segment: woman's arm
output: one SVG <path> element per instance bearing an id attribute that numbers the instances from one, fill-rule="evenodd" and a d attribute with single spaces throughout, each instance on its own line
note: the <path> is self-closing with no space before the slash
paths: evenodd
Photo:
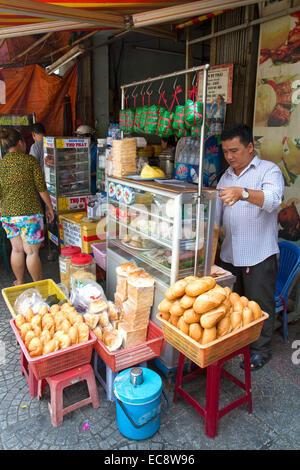
<path id="1" fill-rule="evenodd" d="M 40 196 L 44 202 L 46 206 L 46 218 L 48 222 L 52 222 L 54 219 L 54 213 L 53 209 L 52 204 L 48 190 L 46 190 L 44 191 L 39 193 Z"/>

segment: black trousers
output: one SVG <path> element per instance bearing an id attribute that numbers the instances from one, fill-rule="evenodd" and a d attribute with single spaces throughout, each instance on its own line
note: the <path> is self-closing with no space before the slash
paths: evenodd
<path id="1" fill-rule="evenodd" d="M 261 334 L 258 340 L 250 345 L 250 350 L 251 354 L 259 354 L 264 358 L 272 353 L 272 349 L 271 344 L 275 320 L 275 297 L 276 282 L 278 267 L 277 258 L 275 254 L 256 265 L 248 267 L 236 267 L 231 264 L 221 261 L 220 266 L 229 271 L 236 277 L 236 281 L 234 285 L 234 291 L 238 293 L 242 296 L 246 296 L 250 300 L 256 301 L 265 312 L 269 314 L 269 318 L 264 322 Z"/>

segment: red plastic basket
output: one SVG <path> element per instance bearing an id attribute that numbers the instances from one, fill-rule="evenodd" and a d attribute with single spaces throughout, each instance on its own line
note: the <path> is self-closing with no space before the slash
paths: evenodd
<path id="1" fill-rule="evenodd" d="M 23 341 L 15 324 L 15 320 L 11 319 L 10 324 L 18 342 L 37 380 L 39 380 L 71 369 L 76 367 L 90 363 L 94 347 L 97 337 L 90 331 L 90 339 L 86 342 L 82 343 L 44 355 L 33 358 L 30 355 Z"/>
<path id="2" fill-rule="evenodd" d="M 95 243 L 91 245 L 96 263 L 104 270 L 106 271 L 106 260 L 107 256 L 106 251 L 106 242 L 98 242 L 100 243 Z"/>
<path id="3" fill-rule="evenodd" d="M 118 350 L 114 352 L 110 352 L 103 342 L 98 339 L 96 341 L 95 350 L 114 373 L 140 363 L 160 356 L 164 340 L 163 331 L 151 321 L 149 321 L 147 340 L 141 344 L 123 349 Z"/>

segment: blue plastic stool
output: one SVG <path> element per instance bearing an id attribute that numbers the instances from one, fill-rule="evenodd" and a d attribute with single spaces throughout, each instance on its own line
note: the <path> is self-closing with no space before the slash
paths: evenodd
<path id="1" fill-rule="evenodd" d="M 290 242 L 284 241 L 279 243 L 280 253 L 279 266 L 276 284 L 275 300 L 276 304 L 276 314 L 282 311 L 283 337 L 284 342 L 287 342 L 288 334 L 288 314 L 287 310 L 288 300 L 288 295 L 292 284 L 295 277 L 298 275 L 300 267 L 300 249 L 294 244 Z"/>
<path id="2" fill-rule="evenodd" d="M 110 368 L 94 350 L 94 362 L 93 367 L 95 376 L 106 392 L 106 397 L 108 401 L 114 402 L 115 399 L 113 391 L 113 385 L 115 377 L 119 374 L 120 371 L 114 373 Z M 147 367 L 147 362 L 142 362 L 144 363 L 138 364 L 142 367 Z"/>

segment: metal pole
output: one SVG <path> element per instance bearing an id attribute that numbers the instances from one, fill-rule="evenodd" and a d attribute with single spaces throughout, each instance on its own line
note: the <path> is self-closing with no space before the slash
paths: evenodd
<path id="1" fill-rule="evenodd" d="M 147 79 L 127 84 L 121 85 L 121 89 L 122 89 L 143 84 L 172 77 L 189 73 L 194 73 L 205 69 L 210 66 L 206 64 L 206 65 L 194 67 L 175 72 L 168 74 L 161 75 L 156 77 L 151 77 Z"/>
<path id="2" fill-rule="evenodd" d="M 203 109 L 203 116 L 201 130 L 200 142 L 199 163 L 198 191 L 197 200 L 196 232 L 195 252 L 194 265 L 194 274 L 196 277 L 198 270 L 199 248 L 200 237 L 201 215 L 201 205 L 202 183 L 203 177 L 202 173 L 203 169 L 204 145 L 205 144 L 204 137 L 205 130 L 206 112 L 206 101 L 207 89 L 208 73 L 209 65 L 205 65 L 203 73 L 203 91 L 202 95 Z"/>

